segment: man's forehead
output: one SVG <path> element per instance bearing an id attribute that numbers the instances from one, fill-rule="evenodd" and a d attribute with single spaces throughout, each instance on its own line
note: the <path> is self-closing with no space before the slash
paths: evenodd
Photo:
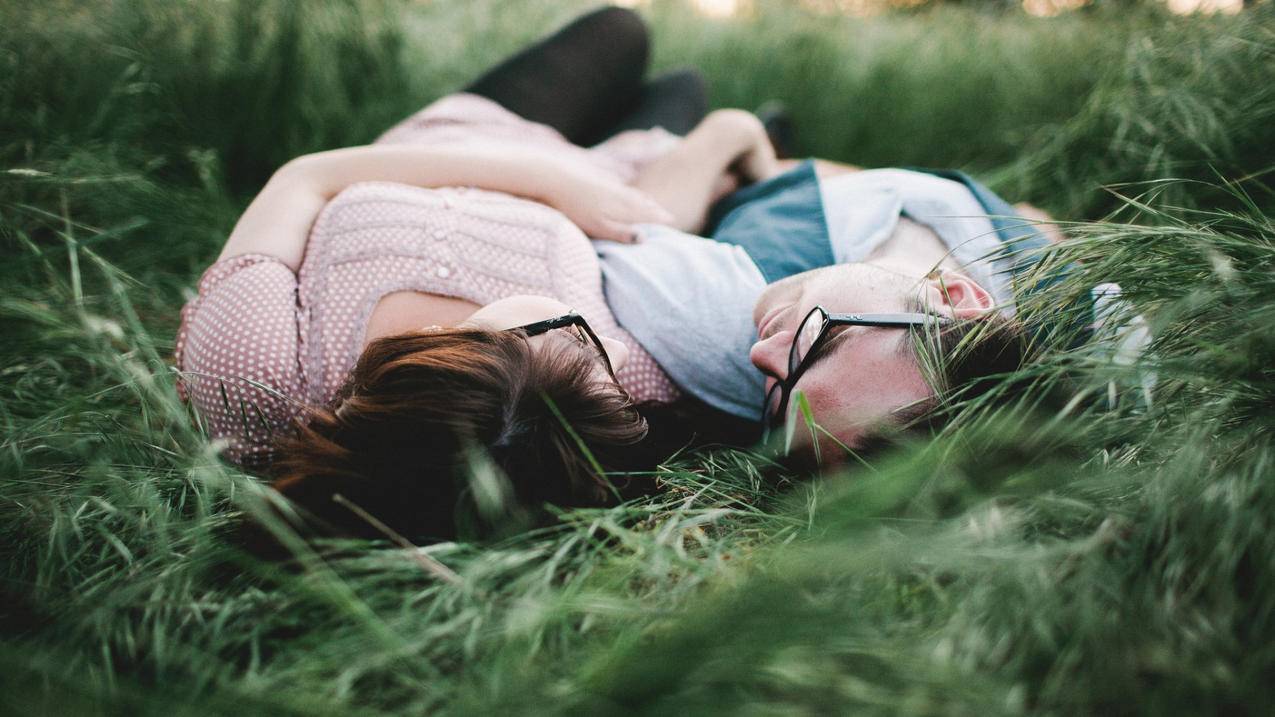
<path id="1" fill-rule="evenodd" d="M 817 268 L 798 274 L 791 278 L 803 284 L 834 282 L 840 279 L 849 277 L 856 272 L 858 264 L 835 264 L 829 266 Z"/>

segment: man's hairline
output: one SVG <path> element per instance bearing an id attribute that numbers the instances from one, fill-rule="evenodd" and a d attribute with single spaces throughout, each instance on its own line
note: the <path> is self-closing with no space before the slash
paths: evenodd
<path id="1" fill-rule="evenodd" d="M 942 389 L 941 385 L 935 385 L 934 377 L 925 375 L 929 373 L 922 364 L 920 352 L 921 342 L 927 337 L 927 326 L 907 328 L 902 332 L 895 350 L 902 359 L 909 361 L 917 369 L 930 392 L 926 400 L 931 401 L 936 400 Z M 909 296 L 904 298 L 904 308 L 907 312 L 938 316 L 930 311 L 926 302 L 920 296 Z M 938 371 L 938 378 L 942 378 L 942 371 Z"/>

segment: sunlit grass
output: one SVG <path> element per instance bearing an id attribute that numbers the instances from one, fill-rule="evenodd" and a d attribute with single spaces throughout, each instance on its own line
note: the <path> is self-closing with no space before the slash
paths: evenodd
<path id="1" fill-rule="evenodd" d="M 1010 197 L 1052 209 L 1071 238 L 1049 261 L 1076 265 L 1071 279 L 1023 310 L 1048 313 L 1099 281 L 1118 281 L 1155 336 L 1139 363 L 1118 363 L 1102 345 L 1050 353 L 1016 378 L 1027 392 L 959 407 L 959 419 L 939 441 L 908 445 L 868 467 L 800 481 L 744 451 L 684 455 L 659 472 L 662 494 L 610 509 L 564 512 L 558 524 L 488 544 L 441 544 L 418 549 L 459 576 L 450 582 L 391 544 L 320 544 L 287 570 L 249 558 L 230 537 L 242 512 L 263 513 L 260 484 L 219 461 L 176 396 L 168 360 L 180 305 L 247 201 L 275 167 L 298 153 L 361 142 L 579 9 L 563 3 L 138 3 L 9 4 L 0 9 L 0 333 L 0 527 L 6 567 L 0 590 L 0 704 L 11 713 L 685 713 L 1216 712 L 1266 704 L 1275 652 L 1275 493 L 1271 436 L 1275 386 L 1275 232 L 1268 170 L 1275 166 L 1275 32 L 1269 3 L 1236 16 L 1178 18 L 1154 9 L 1039 19 L 949 8 L 866 20 L 805 12 L 785 3 L 755 3 L 748 17 L 709 21 L 678 2 L 649 5 L 658 68 L 695 63 L 711 76 L 715 105 L 752 107 L 777 96 L 794 110 L 804 151 L 865 165 L 964 166 Z"/>

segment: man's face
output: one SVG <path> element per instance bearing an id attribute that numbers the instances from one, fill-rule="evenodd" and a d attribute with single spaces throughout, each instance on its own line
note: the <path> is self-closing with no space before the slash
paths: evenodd
<path id="1" fill-rule="evenodd" d="M 899 328 L 841 327 L 791 390 L 789 402 L 790 415 L 798 393 L 803 394 L 818 425 L 847 446 L 856 447 L 868 431 L 888 420 L 893 411 L 928 398 L 933 394 L 914 357 L 908 332 Z M 787 377 L 789 351 L 798 325 L 817 304 L 831 313 L 899 313 L 909 311 L 906 298 L 920 296 L 925 287 L 921 281 L 869 264 L 842 264 L 795 275 L 770 285 L 758 300 L 752 315 L 760 336 L 749 352 L 752 363 L 767 375 L 766 390 Z M 815 439 L 802 423 L 794 433 L 793 450 L 809 449 Z M 835 443 L 826 436 L 820 436 L 820 453 L 837 456 Z"/>

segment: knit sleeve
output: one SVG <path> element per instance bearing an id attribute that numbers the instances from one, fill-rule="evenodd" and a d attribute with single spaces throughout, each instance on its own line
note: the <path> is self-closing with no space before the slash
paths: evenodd
<path id="1" fill-rule="evenodd" d="M 277 258 L 250 253 L 222 260 L 208 269 L 199 282 L 198 295 L 184 306 L 175 357 L 180 374 L 179 391 L 192 405 L 210 438 L 223 442 L 226 458 L 249 467 L 258 467 L 269 462 L 274 440 L 289 429 L 292 419 L 299 414 L 304 381 L 299 362 L 299 313 L 297 303 L 297 282 L 295 274 Z"/>

